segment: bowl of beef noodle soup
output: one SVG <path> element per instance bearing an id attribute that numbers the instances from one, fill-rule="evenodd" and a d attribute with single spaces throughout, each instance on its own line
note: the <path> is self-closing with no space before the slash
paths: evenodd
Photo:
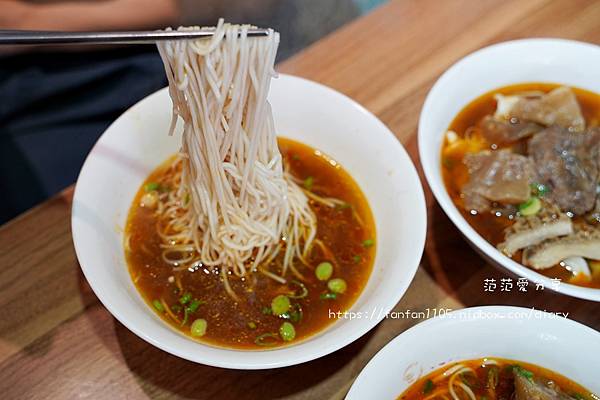
<path id="1" fill-rule="evenodd" d="M 600 301 L 600 83 L 593 67 L 600 62 L 600 48 L 594 45 L 561 40 L 533 39 L 503 43 L 483 49 L 459 61 L 440 78 L 427 97 L 421 116 L 419 130 L 419 149 L 427 179 L 440 205 L 469 241 L 493 263 L 509 270 L 517 276 L 569 295 Z"/>
<path id="2" fill-rule="evenodd" d="M 377 118 L 348 98 L 322 85 L 287 75 L 274 76 L 273 66 L 279 35 L 272 30 L 267 37 L 247 37 L 248 27 L 220 23 L 211 40 L 165 42 L 158 45 L 170 86 L 150 96 L 128 110 L 104 133 L 87 159 L 78 180 L 74 197 L 72 223 L 75 247 L 84 275 L 101 301 L 118 320 L 143 339 L 168 352 L 195 362 L 228 368 L 255 369 L 286 366 L 318 358 L 349 344 L 375 326 L 403 295 L 417 270 L 424 244 L 426 222 L 424 197 L 416 171 L 401 144 Z M 344 318 L 344 311 L 370 312 L 374 309 L 383 311 L 379 317 L 359 320 Z"/>
<path id="3" fill-rule="evenodd" d="M 350 400 L 369 398 L 405 400 L 532 400 L 599 400 L 600 384 L 597 372 L 600 365 L 597 355 L 600 350 L 600 333 L 583 325 L 556 314 L 516 307 L 487 306 L 463 309 L 422 322 L 402 333 L 379 351 L 358 376 L 346 398 Z"/>

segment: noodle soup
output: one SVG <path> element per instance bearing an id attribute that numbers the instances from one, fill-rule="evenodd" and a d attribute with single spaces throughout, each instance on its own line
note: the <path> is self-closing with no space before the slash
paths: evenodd
<path id="1" fill-rule="evenodd" d="M 522 400 L 538 399 L 553 400 L 598 400 L 597 396 L 571 380 L 553 371 L 528 363 L 495 358 L 482 358 L 484 359 L 469 360 L 446 365 L 421 378 L 400 395 L 396 400 L 484 400 L 507 399 Z"/>
<path id="2" fill-rule="evenodd" d="M 507 256 L 547 277 L 584 287 L 600 288 L 600 95 L 581 89 L 546 83 L 527 83 L 500 88 L 484 94 L 467 105 L 454 119 L 448 128 L 441 153 L 442 177 L 450 197 L 467 222 L 486 240 Z"/>
<path id="3" fill-rule="evenodd" d="M 180 253 L 180 262 L 174 261 L 169 254 L 165 257 L 163 241 L 159 232 L 161 199 L 167 199 L 179 186 L 177 179 L 179 165 L 175 157 L 167 161 L 150 175 L 139 190 L 131 206 L 125 231 L 126 257 L 132 278 L 141 295 L 152 309 L 173 328 L 189 336 L 215 346 L 243 349 L 262 349 L 296 342 L 320 331 L 335 320 L 331 313 L 348 310 L 367 283 L 375 255 L 375 229 L 370 209 L 364 196 L 353 180 L 336 162 L 320 152 L 300 143 L 279 138 L 279 147 L 287 170 L 307 195 L 310 207 L 317 219 L 316 236 L 305 263 L 298 261 L 293 269 L 282 275 L 283 259 L 286 253 L 286 243 L 282 240 L 280 249 L 268 265 L 261 265 L 258 272 L 239 278 L 229 269 L 225 278 L 221 266 L 213 267 L 190 263 L 197 255 L 191 247 L 188 253 Z M 225 279 L 235 297 L 230 296 L 225 286 Z"/>

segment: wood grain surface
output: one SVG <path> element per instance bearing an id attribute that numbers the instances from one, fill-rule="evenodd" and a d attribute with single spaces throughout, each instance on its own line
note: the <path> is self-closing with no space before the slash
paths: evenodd
<path id="1" fill-rule="evenodd" d="M 0 227 L 0 399 L 166 399 L 179 398 L 202 399 L 342 399 L 356 376 L 374 354 L 393 338 L 420 320 L 416 319 L 387 319 L 358 341 L 324 358 L 293 367 L 260 371 L 234 371 L 197 365 L 170 355 L 144 342 L 115 320 L 102 306 L 81 274 L 74 252 L 70 229 L 71 188 L 63 193 Z M 408 150 L 422 175 L 417 156 L 416 130 L 419 113 L 426 94 L 437 77 L 451 64 L 469 52 L 495 42 L 527 37 L 560 37 L 600 43 L 600 2 L 592 0 L 503 0 L 415 0 L 391 2 L 329 36 L 278 66 L 280 71 L 305 77 L 328 85 L 348 95 L 376 114 L 396 135 Z M 486 304 L 509 304 L 570 313 L 571 318 L 600 330 L 600 308 L 597 304 L 554 294 L 550 291 L 522 293 L 485 293 L 482 279 L 506 277 L 503 273 L 492 268 L 467 245 L 436 203 L 423 178 L 428 203 L 429 222 L 426 249 L 414 282 L 395 310 L 421 311 L 438 307 L 458 308 Z"/>

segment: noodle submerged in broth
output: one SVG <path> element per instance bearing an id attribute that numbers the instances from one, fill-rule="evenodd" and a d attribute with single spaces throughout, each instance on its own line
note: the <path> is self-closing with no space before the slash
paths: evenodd
<path id="1" fill-rule="evenodd" d="M 319 331 L 335 321 L 332 313 L 347 310 L 354 302 L 366 284 L 371 271 L 375 254 L 375 234 L 372 216 L 365 198 L 350 176 L 336 163 L 316 150 L 288 139 L 279 139 L 280 147 L 289 173 L 302 184 L 303 189 L 320 198 L 336 198 L 335 204 L 325 204 L 318 200 L 309 200 L 309 204 L 317 219 L 317 232 L 305 264 L 299 263 L 296 274 L 290 271 L 282 276 L 285 242 L 281 242 L 281 249 L 267 266 L 276 279 L 260 273 L 252 273 L 245 277 L 237 277 L 230 269 L 228 281 L 236 295 L 236 300 L 225 291 L 220 266 L 214 267 L 191 263 L 198 255 L 191 245 L 188 252 L 178 252 L 180 259 L 164 257 L 163 239 L 159 232 L 163 230 L 165 209 L 158 200 L 169 199 L 177 189 L 181 161 L 175 156 L 153 172 L 140 189 L 132 205 L 126 228 L 126 256 L 133 281 L 144 298 L 170 326 L 192 337 L 191 323 L 199 319 L 205 320 L 207 327 L 205 335 L 195 337 L 216 346 L 252 349 L 285 344 L 279 331 L 284 322 L 292 323 L 295 335 L 293 341 L 298 341 Z M 341 281 L 346 283 L 343 293 L 331 291 L 329 285 Z M 286 307 L 286 301 L 283 296 L 290 302 L 288 307 L 280 316 L 274 313 L 273 308 Z M 155 197 L 156 202 L 146 200 Z M 283 276 L 283 283 L 278 281 Z"/>
<path id="2" fill-rule="evenodd" d="M 472 359 L 446 365 L 430 373 L 413 383 L 397 400 L 529 400 L 533 399 L 546 400 L 599 400 L 598 396 L 569 379 L 559 374 L 544 368 L 524 362 L 494 358 Z"/>
<path id="3" fill-rule="evenodd" d="M 186 334 L 214 345 L 249 349 L 280 345 L 307 337 L 334 321 L 333 315 L 350 307 L 366 283 L 372 266 L 375 246 L 374 224 L 366 200 L 352 179 L 337 163 L 320 152 L 293 141 L 276 138 L 271 110 L 267 97 L 279 36 L 273 31 L 261 38 L 246 37 L 249 26 L 229 25 L 220 21 L 211 40 L 187 40 L 159 43 L 158 47 L 165 66 L 173 108 L 172 133 L 179 118 L 183 121 L 181 152 L 153 172 L 139 191 L 130 210 L 126 230 L 125 248 L 132 278 L 145 299 L 166 322 Z"/>

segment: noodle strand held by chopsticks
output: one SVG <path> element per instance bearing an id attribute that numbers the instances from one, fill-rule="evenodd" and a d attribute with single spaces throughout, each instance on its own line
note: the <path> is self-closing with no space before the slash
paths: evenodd
<path id="1" fill-rule="evenodd" d="M 220 20 L 211 39 L 158 42 L 158 48 L 165 66 L 173 108 L 172 132 L 179 117 L 183 120 L 183 134 L 176 185 L 178 189 L 175 196 L 165 196 L 159 227 L 165 253 L 169 255 L 186 248 L 183 244 L 193 244 L 202 265 L 225 267 L 224 276 L 233 273 L 240 277 L 257 270 L 256 266 L 272 258 L 283 240 L 287 244 L 281 276 L 285 275 L 294 258 L 302 259 L 307 253 L 316 234 L 316 216 L 310 208 L 307 196 L 283 169 L 282 157 L 278 148 L 270 105 L 267 99 L 280 34 L 271 30 L 266 38 L 247 37 L 248 25 L 229 25 Z M 182 261 L 190 258 L 191 254 L 181 254 Z M 226 282 L 226 287 L 232 295 L 230 286 Z M 194 27 L 179 30 L 201 29 Z"/>

